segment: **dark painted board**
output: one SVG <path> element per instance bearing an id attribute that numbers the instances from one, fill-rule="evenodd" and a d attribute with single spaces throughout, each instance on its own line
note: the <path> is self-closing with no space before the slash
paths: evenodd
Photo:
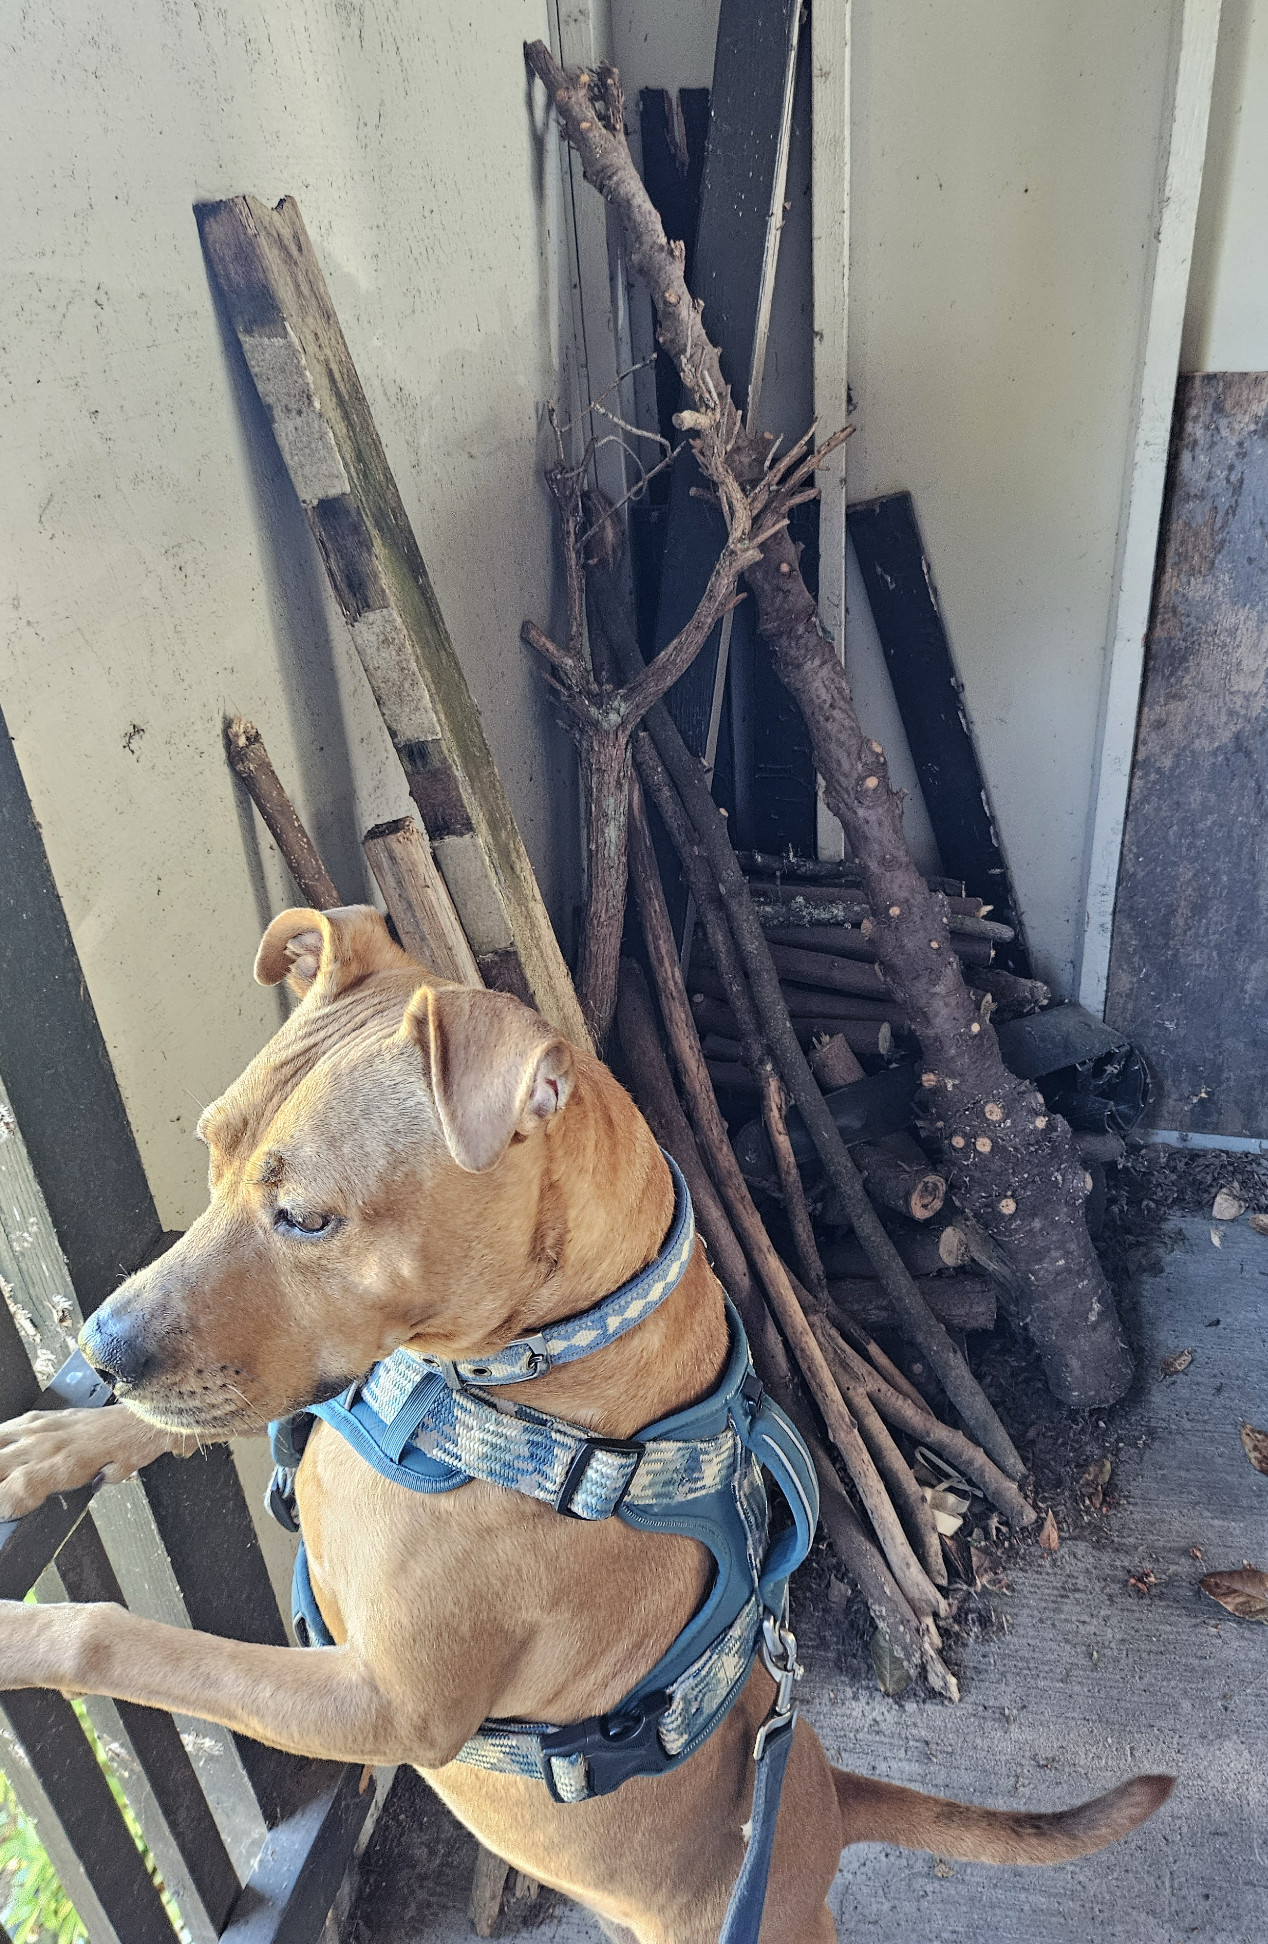
<path id="1" fill-rule="evenodd" d="M 723 370 L 741 409 L 747 400 L 766 266 L 768 226 L 778 159 L 791 106 L 785 85 L 791 48 L 795 47 L 801 0 L 722 0 L 710 100 L 710 125 L 695 243 L 692 289 L 704 301 L 704 322 L 721 355 Z M 691 493 L 703 480 L 693 459 L 685 453 L 674 467 L 654 646 L 659 650 L 675 637 L 695 610 L 726 538 L 721 514 Z M 719 628 L 667 698 L 671 713 L 693 750 L 704 752 L 716 670 Z"/>
<path id="2" fill-rule="evenodd" d="M 255 1529 L 228 1446 L 214 1445 L 186 1460 L 165 1455 L 139 1474 L 195 1629 L 223 1637 L 290 1650 Z M 234 1736 L 238 1750 L 267 1822 L 273 1824 L 325 1790 L 339 1771 L 333 1765 L 290 1755 L 242 1735 Z"/>
<path id="3" fill-rule="evenodd" d="M 69 1702 L 60 1694 L 38 1689 L 15 1690 L 3 1695 L 3 1708 L 60 1823 L 119 1938 L 129 1944 L 174 1944 L 175 1934 L 141 1856 L 113 1799 L 105 1776 Z"/>
<path id="4" fill-rule="evenodd" d="M 7 728 L 0 716 L 0 992 L 0 1069 L 84 1313 L 94 1310 L 141 1261 L 160 1232 L 159 1220 Z M 71 1131 L 92 1126 L 92 1138 L 70 1139 Z"/>
<path id="5" fill-rule="evenodd" d="M 361 1771 L 353 1766 L 321 1795 L 272 1832 L 222 1934 L 222 1944 L 315 1944 L 353 1854 L 357 1837 L 375 1796 L 372 1780 L 361 1791 Z"/>
<path id="6" fill-rule="evenodd" d="M 1031 969 L 1020 929 L 1015 895 L 1002 851 L 939 604 L 932 569 L 922 541 L 911 496 L 905 491 L 849 507 L 848 526 L 945 873 L 964 882 L 970 894 L 990 900 L 994 917 L 1018 930 L 1017 940 L 996 950 L 997 963 L 1025 977 Z"/>
<path id="7" fill-rule="evenodd" d="M 1106 1017 L 1139 1045 L 1154 1076 L 1153 1126 L 1197 1133 L 1268 1138 L 1268 1063 L 1264 1056 L 1268 1009 L 1268 372 L 1184 377 L 1179 385 L 1114 924 Z"/>
<path id="8" fill-rule="evenodd" d="M 6 1002 L 0 1008 L 0 1068 L 82 1306 L 91 1311 L 160 1245 L 162 1230 L 10 739 L 0 718 L 0 970 Z M 249 1510 L 228 1447 L 218 1446 L 191 1460 L 162 1458 L 141 1477 L 195 1628 L 283 1646 L 286 1638 Z M 331 1766 L 300 1760 L 242 1738 L 238 1746 L 267 1820 L 275 1820 L 329 1785 Z M 0 1554 L 6 1592 L 36 1562 L 28 1586 L 76 1522 L 83 1494 L 66 1494 L 30 1516 Z M 11 1417 L 39 1402 L 38 1384 L 6 1306 L 0 1303 L 0 1412 Z"/>
<path id="9" fill-rule="evenodd" d="M 194 1886 L 211 1921 L 220 1929 L 240 1889 L 239 1880 L 173 1718 L 161 1710 L 119 1700 L 115 1706 L 156 1802 L 179 1847 Z M 58 1573 L 70 1601 L 126 1603 L 93 1521 L 85 1519 L 62 1547 L 57 1560 Z"/>

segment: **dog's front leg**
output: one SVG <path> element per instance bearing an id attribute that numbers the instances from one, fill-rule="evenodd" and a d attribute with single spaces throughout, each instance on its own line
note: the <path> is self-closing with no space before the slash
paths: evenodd
<path id="1" fill-rule="evenodd" d="M 73 1490 L 100 1477 L 103 1483 L 118 1483 L 168 1451 L 187 1456 L 195 1449 L 194 1435 L 167 1430 L 148 1423 L 121 1404 L 97 1409 L 37 1409 L 0 1425 L 0 1519 L 17 1518 L 37 1508 L 52 1492 Z"/>
<path id="2" fill-rule="evenodd" d="M 449 1691 L 416 1666 L 398 1681 L 374 1669 L 354 1645 L 306 1650 L 241 1643 L 148 1620 L 112 1604 L 32 1604 L 0 1601 L 0 1689 L 44 1687 L 71 1693 L 93 1693 L 195 1716 L 296 1754 L 339 1761 L 440 1766 L 449 1760 L 481 1719 L 481 1700 L 468 1697 L 432 1708 L 431 1695 Z"/>

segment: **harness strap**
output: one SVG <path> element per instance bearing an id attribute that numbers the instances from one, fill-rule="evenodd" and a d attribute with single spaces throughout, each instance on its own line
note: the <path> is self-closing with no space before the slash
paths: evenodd
<path id="1" fill-rule="evenodd" d="M 711 1438 L 606 1439 L 525 1406 L 450 1387 L 439 1373 L 425 1372 L 385 1424 L 393 1400 L 381 1386 L 312 1407 L 312 1413 L 338 1430 L 379 1473 L 422 1494 L 447 1491 L 473 1477 L 536 1498 L 573 1517 L 595 1521 L 613 1516 L 624 1504 L 632 1508 L 677 1504 L 712 1495 L 734 1474 L 740 1449 L 735 1429 L 727 1422 Z"/>

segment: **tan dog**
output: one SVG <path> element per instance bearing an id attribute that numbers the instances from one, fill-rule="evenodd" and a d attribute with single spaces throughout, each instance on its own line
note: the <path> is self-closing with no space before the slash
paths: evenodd
<path id="1" fill-rule="evenodd" d="M 162 1452 L 241 1432 L 336 1392 L 404 1343 L 446 1357 L 472 1357 L 589 1307 L 657 1256 L 673 1211 L 671 1178 L 646 1123 L 609 1072 L 509 996 L 439 984 L 396 947 L 372 910 L 285 913 L 264 936 L 256 976 L 270 984 L 288 976 L 304 1003 L 199 1126 L 210 1151 L 211 1205 L 167 1255 L 125 1283 L 84 1329 L 86 1350 L 114 1379 L 129 1409 L 27 1415 L 0 1431 L 0 1515 L 28 1511 L 55 1487 L 126 1476 Z M 752 1741 L 774 1690 L 760 1664 L 722 1727 L 680 1768 L 578 1805 L 555 1804 L 542 1784 L 452 1762 L 487 1715 L 564 1723 L 613 1707 L 668 1647 L 705 1594 L 709 1555 L 691 1539 L 640 1532 L 614 1518 L 588 1524 L 483 1481 L 424 1498 L 379 1477 L 339 1435 L 317 1422 L 298 1476 L 298 1496 L 315 1592 L 338 1645 L 309 1651 L 238 1644 L 142 1619 L 112 1605 L 0 1606 L 0 1684 L 95 1692 L 208 1718 L 280 1748 L 343 1762 L 414 1763 L 485 1845 L 645 1944 L 704 1944 L 717 1937 L 742 1856 L 753 1787 Z M 774 1849 L 763 1944 L 806 1944 L 835 1936 L 825 1899 L 845 1843 L 875 1840 L 971 1860 L 1048 1863 L 1092 1851 L 1131 1830 L 1167 1797 L 1170 1778 L 1142 1777 L 1085 1806 L 1048 1817 L 978 1810 L 834 1770 L 805 1721 L 797 1725 Z M 621 1439 L 708 1392 L 720 1377 L 727 1339 L 721 1291 L 699 1246 L 684 1279 L 660 1309 L 609 1347 L 527 1385 L 533 1406 Z"/>

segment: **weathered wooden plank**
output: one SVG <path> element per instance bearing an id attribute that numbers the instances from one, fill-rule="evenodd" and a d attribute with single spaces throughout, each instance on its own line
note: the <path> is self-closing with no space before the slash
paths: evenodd
<path id="1" fill-rule="evenodd" d="M 812 88 L 812 139 L 811 168 L 813 355 L 814 413 L 824 431 L 831 432 L 848 417 L 847 355 L 850 218 L 850 87 L 852 43 L 852 0 L 817 0 L 810 17 Z M 844 659 L 846 620 L 846 484 L 848 446 L 838 447 L 818 472 L 820 561 L 817 597 L 821 622 Z M 820 858 L 843 856 L 843 831 L 818 792 L 817 797 L 817 848 Z"/>
<path id="2" fill-rule="evenodd" d="M 375 1797 L 372 1780 L 361 1790 L 362 1771 L 352 1766 L 318 1796 L 271 1832 L 251 1877 L 239 1897 L 222 1936 L 222 1944 L 315 1944 L 354 1852 L 357 1838 Z"/>
<path id="3" fill-rule="evenodd" d="M 3 1714 L 47 1800 L 49 1815 L 37 1820 L 40 1836 L 73 1899 L 77 1894 L 77 1874 L 93 1894 L 109 1929 L 92 1932 L 93 1944 L 150 1944 L 173 1944 L 174 1933 L 158 1893 L 110 1791 L 106 1778 L 71 1706 L 63 1696 L 43 1689 L 14 1690 L 3 1696 Z M 10 1774 L 20 1796 L 20 1770 Z M 74 1871 L 67 1853 L 79 1864 Z"/>
<path id="4" fill-rule="evenodd" d="M 218 1935 L 240 1888 L 239 1879 L 173 1718 L 161 1710 L 119 1700 L 114 1705 L 155 1804 L 178 1850 L 182 1866 Z M 57 1572 L 69 1600 L 125 1604 L 120 1586 L 92 1521 L 84 1520 L 63 1546 L 57 1558 Z M 155 1853 L 157 1839 L 139 1801 L 132 1804 Z M 131 1796 L 126 1777 L 121 1778 L 126 1791 Z"/>
<path id="5" fill-rule="evenodd" d="M 924 549 L 910 493 L 901 492 L 849 507 L 848 526 L 944 869 L 994 906 L 994 915 L 1017 932 L 1016 940 L 1000 948 L 999 961 L 1021 977 L 1029 974 L 1029 963 L 1008 866 L 999 840 L 936 593 L 932 569 Z"/>
<path id="6" fill-rule="evenodd" d="M 1268 1138 L 1268 1070 L 1262 1052 L 1268 1005 L 1268 586 L 1268 372 L 1182 377 L 1177 395 L 1153 612 L 1147 640 L 1143 696 L 1115 913 L 1106 1018 L 1140 1046 L 1156 1087 L 1148 1118 L 1155 1127 L 1211 1135 Z"/>
<path id="7" fill-rule="evenodd" d="M 479 967 L 464 931 L 448 887 L 435 862 L 427 837 L 411 817 L 376 826 L 365 835 L 362 845 L 404 948 L 441 977 L 474 986 L 483 984 Z"/>
<path id="8" fill-rule="evenodd" d="M 250 196 L 196 207 L 205 254 L 319 550 L 485 982 L 527 998 L 575 1041 L 589 1043 L 576 996 L 360 381 L 297 204 L 288 196 L 272 210 Z"/>

